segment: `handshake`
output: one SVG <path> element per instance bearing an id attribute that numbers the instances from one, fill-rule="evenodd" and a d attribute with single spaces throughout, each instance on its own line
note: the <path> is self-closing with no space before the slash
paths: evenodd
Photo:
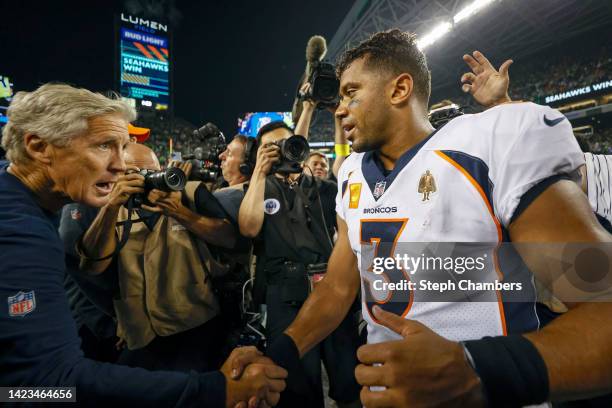
<path id="1" fill-rule="evenodd" d="M 264 408 L 274 406 L 279 402 L 280 394 L 285 388 L 285 380 L 288 375 L 287 371 L 280 367 L 254 347 L 250 346 L 234 349 L 220 370 L 226 379 L 226 408 L 251 408 L 260 407 Z"/>

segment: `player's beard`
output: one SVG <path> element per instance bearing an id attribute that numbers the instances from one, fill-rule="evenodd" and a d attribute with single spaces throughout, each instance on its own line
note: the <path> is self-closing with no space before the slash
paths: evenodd
<path id="1" fill-rule="evenodd" d="M 363 138 L 361 138 L 354 141 L 352 145 L 352 150 L 358 153 L 360 153 L 377 150 L 383 145 L 382 141 Z"/>
<path id="2" fill-rule="evenodd" d="M 384 137 L 380 137 L 385 130 L 378 127 L 375 128 L 378 130 L 372 131 L 367 131 L 361 132 L 359 128 L 355 129 L 357 134 L 352 143 L 352 150 L 358 153 L 379 150 L 385 143 Z"/>

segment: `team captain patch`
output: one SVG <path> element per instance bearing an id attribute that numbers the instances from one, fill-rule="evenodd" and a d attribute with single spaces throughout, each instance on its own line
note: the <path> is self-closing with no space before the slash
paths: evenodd
<path id="1" fill-rule="evenodd" d="M 361 183 L 353 183 L 355 184 L 350 184 L 349 189 L 350 193 L 349 200 L 349 208 L 354 209 L 358 208 L 359 207 L 359 203 L 361 192 Z"/>
<path id="2" fill-rule="evenodd" d="M 34 291 L 25 292 L 21 291 L 13 296 L 9 296 L 8 299 L 9 316 L 24 316 L 32 312 L 36 307 L 35 295 Z"/>

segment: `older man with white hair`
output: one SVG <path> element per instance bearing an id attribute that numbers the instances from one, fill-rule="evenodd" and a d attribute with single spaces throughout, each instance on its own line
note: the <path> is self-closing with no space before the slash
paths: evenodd
<path id="1" fill-rule="evenodd" d="M 0 162 L 0 300 L 8 302 L 0 310 L 0 383 L 4 386 L 19 386 L 76 387 L 76 400 L 86 406 L 135 403 L 139 405 L 206 406 L 232 406 L 260 400 L 270 405 L 275 405 L 284 386 L 285 370 L 272 365 L 253 348 L 235 350 L 220 371 L 203 374 L 191 373 L 156 372 L 96 362 L 84 358 L 62 283 L 65 273 L 63 245 L 57 233 L 58 211 L 64 204 L 74 201 L 95 207 L 105 206 L 116 181 L 127 169 L 122 154 L 128 141 L 128 123 L 136 118 L 134 110 L 121 101 L 66 85 L 46 84 L 32 92 L 18 92 L 7 111 L 9 120 L 3 130 L 2 145 L 10 162 Z M 133 187 L 134 193 L 142 190 L 138 187 Z"/>

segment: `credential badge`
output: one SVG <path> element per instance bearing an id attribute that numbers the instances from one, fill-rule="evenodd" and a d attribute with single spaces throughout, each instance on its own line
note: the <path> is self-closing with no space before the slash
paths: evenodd
<path id="1" fill-rule="evenodd" d="M 270 199 L 266 199 L 264 202 L 264 212 L 267 214 L 272 215 L 277 213 L 280 209 L 280 202 L 276 199 L 272 198 Z"/>

